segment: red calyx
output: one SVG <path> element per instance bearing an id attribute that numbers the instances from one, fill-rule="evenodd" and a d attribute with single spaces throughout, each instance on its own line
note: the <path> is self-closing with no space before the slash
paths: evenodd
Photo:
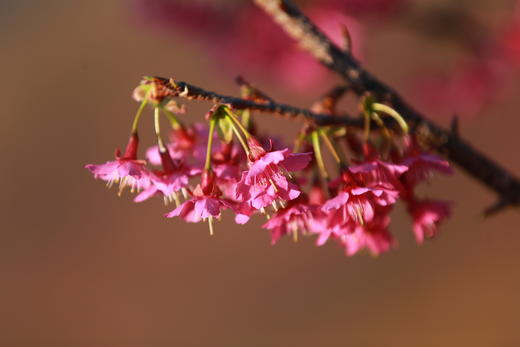
<path id="1" fill-rule="evenodd" d="M 202 174 L 201 188 L 204 195 L 209 196 L 217 196 L 221 195 L 221 191 L 220 191 L 215 183 L 216 177 L 215 173 L 211 170 L 205 170 Z"/>
<path id="2" fill-rule="evenodd" d="M 251 137 L 252 138 L 249 138 L 248 142 L 250 149 L 249 160 L 251 161 L 255 161 L 257 160 L 266 154 L 265 150 L 261 145 L 255 138 Z"/>
<path id="3" fill-rule="evenodd" d="M 163 169 L 164 173 L 170 173 L 176 170 L 180 167 L 180 163 L 178 161 L 174 161 L 171 157 L 167 148 L 163 151 L 159 150 L 159 152 Z"/>
<path id="4" fill-rule="evenodd" d="M 138 134 L 136 133 L 132 133 L 130 137 L 123 156 L 122 159 L 132 160 L 136 160 L 137 159 L 137 155 L 139 140 Z M 116 151 L 116 156 L 118 156 L 119 152 L 119 150 Z"/>

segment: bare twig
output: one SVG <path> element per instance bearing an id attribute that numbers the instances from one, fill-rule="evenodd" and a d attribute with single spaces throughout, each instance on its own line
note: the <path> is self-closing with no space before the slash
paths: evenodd
<path id="1" fill-rule="evenodd" d="M 370 92 L 377 100 L 391 104 L 406 120 L 411 129 L 419 139 L 458 165 L 475 178 L 499 195 L 498 203 L 486 211 L 494 213 L 510 205 L 520 205 L 520 181 L 501 166 L 474 148 L 456 133 L 447 130 L 437 125 L 407 104 L 393 89 L 382 82 L 362 67 L 360 63 L 348 52 L 339 48 L 332 42 L 289 0 L 253 0 L 262 8 L 292 37 L 305 49 L 324 65 L 341 76 L 358 95 Z"/>
<path id="2" fill-rule="evenodd" d="M 355 118 L 345 115 L 341 115 L 336 117 L 332 117 L 328 114 L 322 113 L 316 113 L 309 110 L 275 102 L 271 99 L 258 101 L 254 101 L 243 98 L 223 95 L 215 92 L 205 90 L 189 83 L 161 77 L 154 77 L 154 83 L 162 88 L 163 96 L 177 97 L 181 97 L 192 100 L 200 100 L 229 105 L 235 109 L 245 109 L 273 114 L 287 118 L 300 118 L 320 126 L 327 125 L 341 125 L 359 127 L 363 127 L 363 119 L 359 118 Z"/>

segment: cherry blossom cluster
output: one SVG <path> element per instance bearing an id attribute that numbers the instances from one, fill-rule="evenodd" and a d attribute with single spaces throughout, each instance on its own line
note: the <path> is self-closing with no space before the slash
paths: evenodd
<path id="1" fill-rule="evenodd" d="M 173 203 L 176 207 L 166 214 L 167 219 L 177 217 L 191 223 L 208 222 L 210 234 L 214 234 L 214 221 L 221 219 L 222 211 L 229 210 L 237 224 L 245 224 L 253 217 L 266 218 L 263 228 L 270 232 L 273 245 L 287 234 L 296 240 L 301 236 L 316 236 L 317 245 L 324 245 L 329 239 L 341 245 L 349 257 L 361 251 L 377 255 L 389 250 L 397 244 L 389 230 L 392 209 L 399 200 L 405 203 L 413 221 L 413 231 L 418 244 L 437 235 L 439 224 L 450 215 L 449 203 L 420 197 L 415 192 L 417 186 L 436 172 L 451 174 L 450 165 L 445 161 L 423 150 L 415 138 L 407 133 L 407 124 L 393 109 L 368 97 L 361 104 L 366 125 L 363 129 L 341 126 L 317 126 L 307 122 L 297 137 L 293 150 L 279 142 L 273 134 L 258 134 L 250 110 L 237 110 L 225 104 L 215 104 L 201 122 L 186 124 L 180 119 L 187 109 L 164 91 L 152 78 L 146 78 L 134 93 L 134 98 L 141 103 L 133 122 L 130 138 L 123 154 L 117 149 L 114 160 L 101 164 L 90 164 L 85 167 L 97 178 L 103 180 L 109 187 L 115 184 L 119 185 L 119 195 L 127 187 L 136 194 L 134 201 L 139 202 L 160 196 L 166 204 Z M 145 150 L 145 158 L 139 158 L 139 142 L 138 129 L 142 116 L 147 109 L 152 109 L 156 144 Z M 391 116 L 400 126 L 398 131 L 387 128 L 380 118 Z M 168 142 L 162 138 L 160 116 L 168 119 Z"/>

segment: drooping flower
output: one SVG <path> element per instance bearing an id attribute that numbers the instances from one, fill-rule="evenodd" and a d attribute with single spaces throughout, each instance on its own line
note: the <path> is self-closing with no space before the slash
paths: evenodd
<path id="1" fill-rule="evenodd" d="M 294 200 L 288 202 L 287 206 L 277 211 L 262 227 L 265 229 L 270 230 L 271 234 L 271 242 L 274 246 L 280 239 L 280 238 L 287 234 L 292 234 L 296 240 L 298 233 L 309 233 L 309 224 L 312 218 L 311 211 L 316 208 L 308 204 L 307 198 L 300 195 L 300 197 Z"/>
<path id="2" fill-rule="evenodd" d="M 288 172 L 302 170 L 311 160 L 311 153 L 290 153 L 287 148 L 279 151 L 265 151 L 256 140 L 252 138 L 249 141 L 250 152 L 248 160 L 249 170 L 244 171 L 240 180 L 235 187 L 235 198 L 239 201 L 249 203 L 250 206 L 256 209 L 261 209 L 279 200 L 283 201 L 292 200 L 298 197 L 301 192 L 298 186 L 290 181 Z"/>
<path id="3" fill-rule="evenodd" d="M 150 174 L 150 183 L 149 187 L 139 194 L 134 200 L 136 202 L 141 202 L 159 193 L 163 195 L 165 203 L 175 201 L 178 205 L 179 199 L 177 193 L 182 189 L 188 186 L 189 178 L 193 176 L 201 173 L 201 169 L 189 167 L 179 160 L 174 160 L 170 157 L 169 153 L 166 149 L 164 152 L 159 151 L 163 168 L 163 171 L 156 170 Z"/>
<path id="4" fill-rule="evenodd" d="M 343 220 L 343 218 L 337 214 L 328 214 L 319 208 L 314 211 L 313 216 L 309 224 L 310 230 L 313 233 L 318 235 L 316 242 L 316 246 L 321 246 L 325 244 L 330 238 L 334 238 L 339 239 L 344 233 L 348 232 L 347 227 L 350 223 L 349 221 Z"/>
<path id="5" fill-rule="evenodd" d="M 115 155 L 115 160 L 107 162 L 103 164 L 89 164 L 84 166 L 93 173 L 95 178 L 101 179 L 107 182 L 107 186 L 111 187 L 115 183 L 119 183 L 119 193 L 120 195 L 126 186 L 130 186 L 132 191 L 144 189 L 148 188 L 150 181 L 150 174 L 146 166 L 146 162 L 142 160 L 137 160 L 137 153 L 139 140 L 137 133 L 131 135 L 123 156 L 119 155 L 121 150 L 117 149 Z"/>
<path id="6" fill-rule="evenodd" d="M 453 171 L 448 161 L 442 159 L 432 154 L 427 153 L 421 150 L 415 139 L 409 138 L 407 141 L 407 149 L 401 164 L 408 166 L 408 171 L 403 176 L 404 181 L 409 188 L 412 188 L 419 183 L 430 178 L 434 170 L 446 174 L 452 174 Z"/>
<path id="7" fill-rule="evenodd" d="M 390 222 L 390 217 L 381 211 L 373 221 L 364 225 L 354 225 L 352 232 L 347 232 L 340 236 L 339 240 L 343 244 L 347 256 L 352 256 L 364 249 L 368 250 L 373 255 L 379 255 L 390 250 L 390 249 L 397 244 L 393 237 L 388 230 L 388 226 Z"/>
<path id="8" fill-rule="evenodd" d="M 210 234 L 213 234 L 213 225 L 212 227 L 213 218 L 219 218 L 222 210 L 231 208 L 234 209 L 234 203 L 226 199 L 220 198 L 221 193 L 215 182 L 215 174 L 211 171 L 205 170 L 202 175 L 202 182 L 194 190 L 191 194 L 192 198 L 186 201 L 165 216 L 168 218 L 179 216 L 187 222 L 196 223 L 202 221 L 208 220 L 210 229 Z"/>
<path id="9" fill-rule="evenodd" d="M 331 221 L 335 223 L 349 223 L 351 220 L 360 225 L 371 222 L 374 219 L 376 206 L 389 206 L 395 204 L 399 196 L 399 191 L 392 185 L 393 179 L 382 181 L 393 166 L 380 168 L 373 165 L 367 165 L 362 167 L 352 166 L 345 170 L 341 177 L 341 182 L 342 186 L 336 196 L 330 199 L 323 205 L 322 210 L 326 213 L 332 213 Z M 384 175 L 375 172 L 383 169 Z M 397 174 L 402 169 L 395 169 Z"/>
<path id="10" fill-rule="evenodd" d="M 312 219 L 313 223 L 311 227 L 312 232 L 318 234 L 317 245 L 322 246 L 330 239 L 337 240 L 345 249 L 346 255 L 352 256 L 362 250 L 366 249 L 373 255 L 378 255 L 387 251 L 397 244 L 388 230 L 388 226 L 390 222 L 389 212 L 391 211 L 391 206 L 381 206 L 375 205 L 374 217 L 370 220 L 361 224 L 347 216 L 343 216 L 337 213 L 333 214 L 322 213 L 321 218 L 316 218 Z"/>
<path id="11" fill-rule="evenodd" d="M 422 200 L 414 199 L 408 202 L 408 210 L 413 219 L 413 229 L 417 243 L 422 244 L 425 238 L 431 239 L 431 238 L 435 237 L 438 232 L 438 226 L 442 221 L 450 216 L 450 208 L 448 203 L 444 201 L 439 201 L 426 199 Z"/>
<path id="12" fill-rule="evenodd" d="M 402 174 L 408 171 L 409 167 L 405 165 L 400 165 L 382 161 L 378 159 L 375 159 L 363 162 L 349 167 L 349 171 L 363 181 L 369 186 L 385 187 L 394 190 L 400 190 L 401 188 L 400 178 Z"/>

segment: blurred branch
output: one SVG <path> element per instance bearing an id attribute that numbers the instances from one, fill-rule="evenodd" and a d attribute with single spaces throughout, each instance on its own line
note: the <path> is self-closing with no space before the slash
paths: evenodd
<path id="1" fill-rule="evenodd" d="M 499 195 L 499 199 L 497 204 L 487 209 L 485 213 L 494 213 L 509 205 L 520 205 L 520 181 L 501 166 L 471 146 L 457 134 L 438 126 L 407 104 L 397 92 L 370 73 L 348 52 L 339 48 L 328 38 L 289 0 L 255 0 L 256 4 L 263 9 L 294 39 L 299 42 L 300 46 L 311 53 L 319 61 L 328 68 L 336 73 L 346 81 L 355 93 L 362 95 L 368 92 L 380 101 L 391 104 L 408 122 L 412 131 L 425 143 L 461 167 L 468 173 Z"/>

